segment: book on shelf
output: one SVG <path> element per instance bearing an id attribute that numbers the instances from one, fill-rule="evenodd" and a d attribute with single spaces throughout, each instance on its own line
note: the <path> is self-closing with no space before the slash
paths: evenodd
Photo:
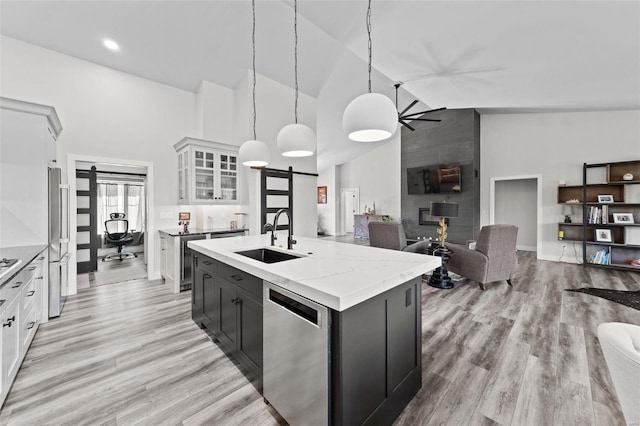
<path id="1" fill-rule="evenodd" d="M 609 261 L 610 253 L 608 248 L 602 248 L 597 251 L 588 258 L 588 262 L 592 264 L 610 265 Z"/>
<path id="2" fill-rule="evenodd" d="M 588 224 L 609 224 L 608 217 L 608 206 L 601 206 L 603 207 L 595 206 L 591 206 L 589 211 Z"/>

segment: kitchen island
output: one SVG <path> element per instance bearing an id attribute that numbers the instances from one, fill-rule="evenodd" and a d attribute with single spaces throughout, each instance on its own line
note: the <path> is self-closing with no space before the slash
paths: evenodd
<path id="1" fill-rule="evenodd" d="M 440 258 L 417 254 L 300 237 L 293 250 L 271 247 L 268 235 L 215 240 L 192 241 L 188 243 L 194 254 L 194 282 L 192 296 L 192 315 L 195 322 L 209 333 L 228 354 L 238 361 L 241 369 L 262 392 L 265 397 L 291 425 L 300 423 L 345 425 L 366 424 L 391 424 L 421 387 L 421 275 L 440 266 Z M 267 263 L 252 257 L 263 248 L 275 250 L 276 263 Z M 291 318 L 291 323 L 273 318 Z M 294 258 L 282 260 L 287 254 Z M 320 338 L 310 340 L 316 333 Z"/>

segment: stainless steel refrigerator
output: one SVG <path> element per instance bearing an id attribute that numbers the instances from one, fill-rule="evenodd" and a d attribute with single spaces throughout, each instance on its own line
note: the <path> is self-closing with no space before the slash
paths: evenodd
<path id="1" fill-rule="evenodd" d="M 49 318 L 60 316 L 65 301 L 68 282 L 68 263 L 70 255 L 67 253 L 69 229 L 68 216 L 68 203 L 69 199 L 68 186 L 61 184 L 61 168 L 49 168 L 48 180 L 49 186 L 49 212 L 48 216 L 49 240 L 48 258 L 49 262 Z"/>

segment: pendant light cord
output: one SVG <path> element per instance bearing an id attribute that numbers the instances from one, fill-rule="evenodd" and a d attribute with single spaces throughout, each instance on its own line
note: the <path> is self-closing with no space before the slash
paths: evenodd
<path id="1" fill-rule="evenodd" d="M 372 50 L 371 27 L 371 0 L 369 0 L 368 3 L 367 17 L 366 20 L 367 24 L 368 42 L 368 92 L 371 93 L 372 91 L 371 82 L 372 60 Z"/>
<path id="2" fill-rule="evenodd" d="M 295 103 L 294 110 L 295 120 L 295 124 L 298 124 L 298 71 L 297 48 L 298 44 L 297 21 L 297 0 L 294 0 L 294 64 L 295 86 Z"/>
<path id="3" fill-rule="evenodd" d="M 252 46 L 253 80 L 253 88 L 252 92 L 253 106 L 253 136 L 254 140 L 257 140 L 256 131 L 256 66 L 255 43 L 255 30 L 256 26 L 255 11 L 255 0 L 252 0 L 252 15 L 253 19 L 252 34 Z"/>

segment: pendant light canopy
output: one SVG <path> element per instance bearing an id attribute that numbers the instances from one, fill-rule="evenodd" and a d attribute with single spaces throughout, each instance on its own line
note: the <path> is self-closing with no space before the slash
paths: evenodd
<path id="1" fill-rule="evenodd" d="M 283 156 L 290 157 L 304 157 L 313 155 L 316 149 L 316 136 L 313 130 L 309 127 L 302 124 L 298 124 L 298 86 L 297 63 L 297 44 L 298 40 L 297 29 L 297 0 L 294 0 L 294 64 L 295 86 L 295 104 L 294 108 L 295 120 L 295 124 L 288 125 L 281 129 L 277 136 L 277 145 L 280 152 Z"/>
<path id="2" fill-rule="evenodd" d="M 381 94 L 371 92 L 372 47 L 371 34 L 371 0 L 369 0 L 367 12 L 368 56 L 368 93 L 355 98 L 346 108 L 343 117 L 343 127 L 349 138 L 349 139 L 360 142 L 374 142 L 386 139 L 394 134 L 398 125 L 398 116 L 396 108 L 391 99 Z"/>
<path id="3" fill-rule="evenodd" d="M 257 140 L 256 133 L 256 88 L 255 45 L 255 0 L 252 0 L 252 16 L 253 20 L 252 31 L 252 48 L 253 70 L 253 88 L 252 92 L 253 108 L 253 140 L 250 140 L 243 143 L 239 151 L 239 160 L 243 165 L 251 167 L 263 167 L 269 164 L 270 160 L 270 152 L 269 148 L 264 142 Z"/>

